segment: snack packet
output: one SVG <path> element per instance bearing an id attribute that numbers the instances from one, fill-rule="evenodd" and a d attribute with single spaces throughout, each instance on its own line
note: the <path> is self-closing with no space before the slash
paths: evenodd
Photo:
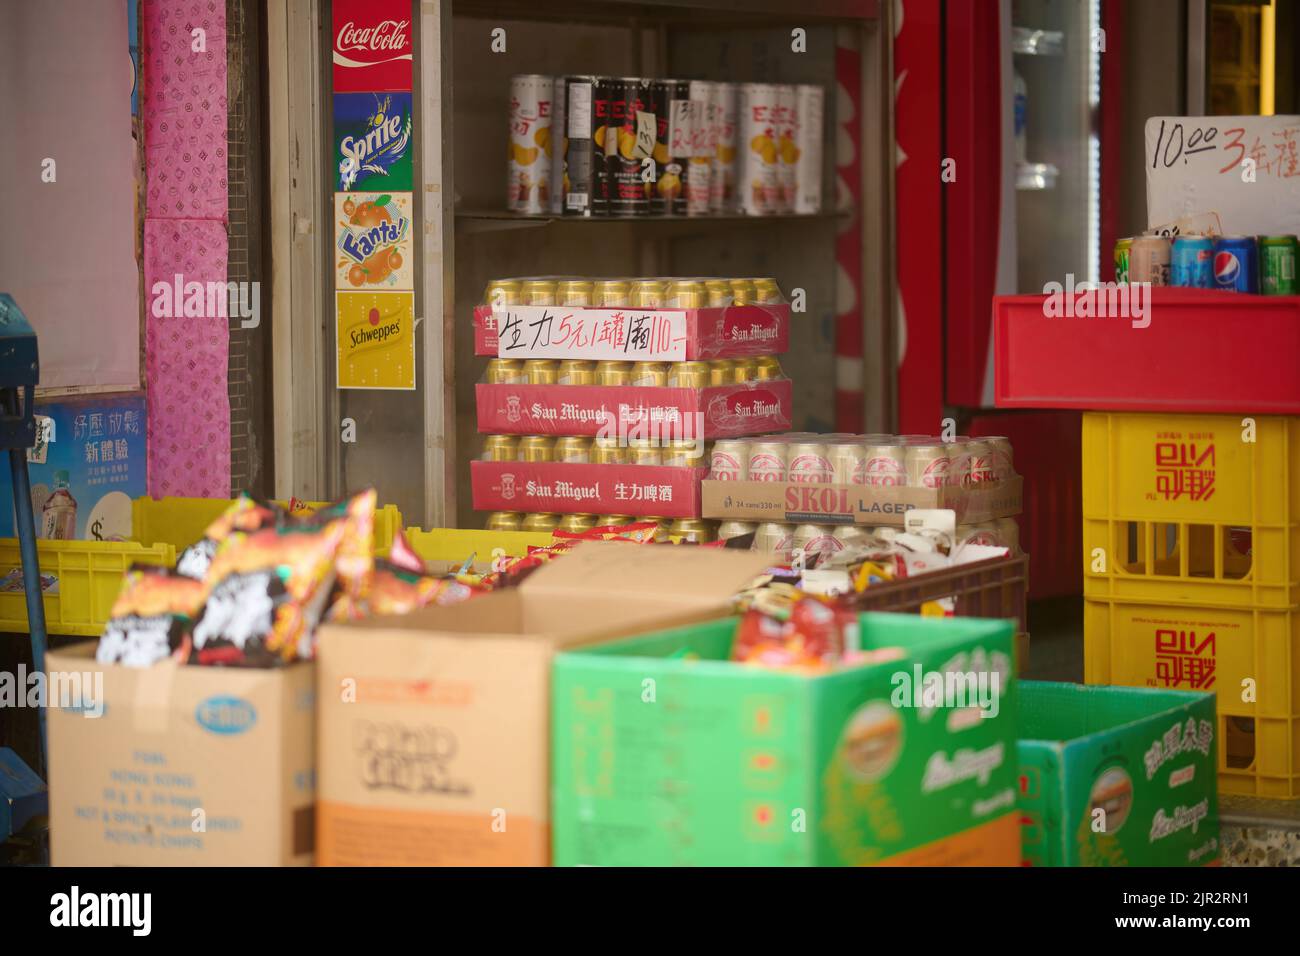
<path id="1" fill-rule="evenodd" d="M 312 512 L 304 512 L 297 516 L 291 515 L 289 520 L 290 526 L 302 528 L 319 528 L 338 523 L 342 531 L 335 558 L 335 567 L 340 587 L 355 597 L 363 587 L 367 576 L 374 567 L 374 524 L 377 495 L 375 489 L 367 489 L 347 499 Z"/>
<path id="2" fill-rule="evenodd" d="M 438 599 L 454 587 L 461 600 L 473 596 L 473 591 L 451 579 L 442 579 L 410 571 L 380 559 L 366 579 L 358 595 L 344 591 L 330 608 L 326 618 L 331 621 L 354 620 L 373 616 L 406 614 L 434 603 L 444 603 Z"/>
<path id="3" fill-rule="evenodd" d="M 183 636 L 203 600 L 203 583 L 171 569 L 134 564 L 124 575 L 121 589 L 115 601 L 96 649 L 96 660 L 102 664 L 119 664 L 135 667 L 147 667 L 170 656 L 182 644 Z"/>
<path id="4" fill-rule="evenodd" d="M 251 532 L 274 525 L 283 519 L 284 513 L 275 505 L 255 499 L 245 492 L 241 494 L 225 511 L 208 526 L 202 539 L 186 548 L 178 557 L 176 569 L 180 574 L 200 581 L 205 578 L 213 556 L 222 541 L 235 531 Z"/>

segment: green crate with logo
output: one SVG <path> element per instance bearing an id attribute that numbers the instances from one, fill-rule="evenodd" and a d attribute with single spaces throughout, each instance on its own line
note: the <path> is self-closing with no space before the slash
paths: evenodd
<path id="1" fill-rule="evenodd" d="M 553 842 L 555 865 L 797 865 L 938 864 L 1017 865 L 1020 845 L 1015 789 L 1013 623 L 999 620 L 868 613 L 859 616 L 862 649 L 900 648 L 901 659 L 811 675 L 769 670 L 728 660 L 738 623 L 732 618 L 600 644 L 557 655 L 553 673 Z"/>
<path id="2" fill-rule="evenodd" d="M 1213 863 L 1219 858 L 1214 694 L 1206 693 L 1030 681 L 1020 681 L 1016 693 L 1023 857 L 1026 864 L 1042 866 L 1193 866 Z"/>

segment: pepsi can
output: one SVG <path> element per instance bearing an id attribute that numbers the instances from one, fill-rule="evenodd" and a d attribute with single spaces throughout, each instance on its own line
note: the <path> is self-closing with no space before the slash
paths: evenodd
<path id="1" fill-rule="evenodd" d="M 1225 236 L 1215 239 L 1213 263 L 1215 284 L 1220 289 L 1245 293 L 1259 293 L 1259 256 L 1256 241 L 1253 236 Z"/>
<path id="2" fill-rule="evenodd" d="M 1176 237 L 1173 242 L 1171 262 L 1171 285 L 1178 287 L 1213 288 L 1215 284 L 1213 267 L 1214 245 L 1210 237 L 1195 235 Z"/>

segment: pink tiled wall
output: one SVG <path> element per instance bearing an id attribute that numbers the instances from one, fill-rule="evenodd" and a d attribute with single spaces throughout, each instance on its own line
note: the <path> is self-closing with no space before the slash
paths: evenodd
<path id="1" fill-rule="evenodd" d="M 145 141 L 147 185 L 144 233 L 149 494 L 229 498 L 231 445 L 227 373 L 229 331 L 227 319 L 218 315 L 185 317 L 178 302 L 170 315 L 155 315 L 154 283 L 173 284 L 178 273 L 184 282 L 226 282 L 227 251 L 227 81 L 224 0 L 142 0 L 143 93 L 141 107 Z M 203 51 L 195 51 L 195 28 L 203 30 Z"/>

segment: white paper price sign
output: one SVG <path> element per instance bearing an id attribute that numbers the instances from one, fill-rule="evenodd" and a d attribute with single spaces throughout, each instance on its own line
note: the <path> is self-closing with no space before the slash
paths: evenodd
<path id="1" fill-rule="evenodd" d="M 688 336 L 686 310 L 601 309 L 554 306 L 506 306 L 494 308 L 489 321 L 494 325 L 498 336 L 497 357 L 642 361 L 685 361 Z"/>
<path id="2" fill-rule="evenodd" d="M 1145 127 L 1148 228 L 1153 229 L 1191 217 L 1207 218 L 1216 213 L 1224 235 L 1255 235 L 1300 232 L 1300 116 L 1220 116 L 1216 117 L 1151 117 Z"/>

